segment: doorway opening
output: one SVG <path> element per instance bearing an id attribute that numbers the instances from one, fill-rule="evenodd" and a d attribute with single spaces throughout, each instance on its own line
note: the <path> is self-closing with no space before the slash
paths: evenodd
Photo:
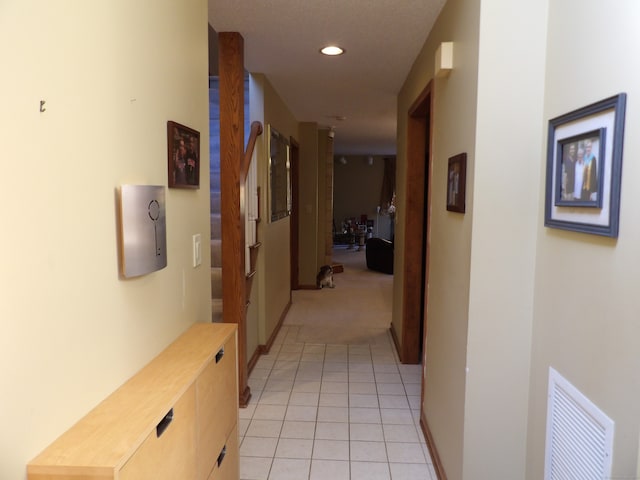
<path id="1" fill-rule="evenodd" d="M 411 219 L 405 223 L 404 256 L 405 260 L 403 273 L 404 282 L 402 312 L 402 340 L 399 351 L 402 363 L 409 364 L 421 363 L 427 327 L 427 291 L 429 266 L 430 240 L 429 218 L 430 208 L 431 137 L 432 133 L 432 83 L 430 82 L 409 109 L 408 115 L 407 136 L 406 213 L 405 219 Z"/>

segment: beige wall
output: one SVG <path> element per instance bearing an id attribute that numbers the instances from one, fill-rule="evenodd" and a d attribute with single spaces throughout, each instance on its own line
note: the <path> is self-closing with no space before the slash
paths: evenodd
<path id="1" fill-rule="evenodd" d="M 373 166 L 367 163 L 368 156 L 345 156 L 347 162 L 344 166 L 338 159 L 342 156 L 336 156 L 334 164 L 334 217 L 337 229 L 339 230 L 344 219 L 354 217 L 358 220 L 362 214 L 366 214 L 368 218 L 376 221 L 376 208 L 379 204 L 384 172 L 384 157 L 374 156 Z M 379 215 L 377 228 L 374 227 L 374 235 L 385 238 L 389 238 L 389 217 Z"/>
<path id="2" fill-rule="evenodd" d="M 301 122 L 300 127 L 300 151 L 299 196 L 299 282 L 301 286 L 315 286 L 315 278 L 319 268 L 317 257 L 319 247 L 318 226 L 319 217 L 318 210 L 319 206 L 318 197 L 318 127 L 316 123 L 308 122 Z"/>
<path id="3" fill-rule="evenodd" d="M 537 236 L 537 249 L 531 382 L 527 479 L 542 478 L 544 459 L 544 434 L 548 369 L 553 367 L 609 416 L 615 423 L 615 431 L 612 478 L 636 478 L 640 421 L 638 404 L 640 356 L 638 352 L 640 333 L 637 265 L 640 261 L 640 225 L 637 219 L 640 214 L 640 192 L 636 186 L 640 173 L 640 164 L 636 161 L 640 148 L 640 128 L 637 121 L 640 95 L 640 64 L 635 53 L 640 42 L 640 4 L 632 0 L 611 2 L 569 0 L 562 2 L 550 2 L 544 109 L 544 121 L 625 91 L 628 95 L 624 145 L 619 238 L 615 239 L 540 227 Z M 538 226 L 543 224 L 544 184 L 539 182 L 540 213 L 537 220 Z M 544 162 L 540 162 L 540 175 L 544 174 Z"/>
<path id="4" fill-rule="evenodd" d="M 187 4 L 173 0 L 159 3 L 112 0 L 50 2 L 33 0 L 5 0 L 0 7 L 0 53 L 5 73 L 0 81 L 2 139 L 6 180 L 0 192 L 0 210 L 4 225 L 0 237 L 0 317 L 3 321 L 0 350 L 2 433 L 0 440 L 0 478 L 25 479 L 25 463 L 150 360 L 194 321 L 211 321 L 209 249 L 203 249 L 202 267 L 192 268 L 191 236 L 196 233 L 209 238 L 207 40 L 206 1 L 190 0 Z M 166 189 L 168 267 L 137 279 L 119 280 L 114 190 L 124 183 L 167 185 L 166 120 L 174 120 L 201 132 L 202 173 L 200 190 Z M 46 100 L 46 112 L 39 113 L 39 100 Z"/>
<path id="5" fill-rule="evenodd" d="M 543 161 L 543 137 L 542 104 L 544 81 L 547 17 L 547 2 L 543 0 L 524 2 L 495 0 L 481 3 L 480 21 L 476 150 L 468 331 L 463 478 L 522 478 L 525 469 L 528 397 L 535 257 L 535 238 L 538 227 L 540 166 Z"/>
<path id="6" fill-rule="evenodd" d="M 287 139 L 298 136 L 298 123 L 267 79 L 263 75 L 258 75 L 264 101 L 264 120 L 265 130 L 260 139 L 259 183 L 261 190 L 261 221 L 259 227 L 259 240 L 262 244 L 259 254 L 260 308 L 259 333 L 259 341 L 263 346 L 268 341 L 290 301 L 290 216 L 271 223 L 268 202 L 269 179 L 268 164 L 268 124 L 274 128 Z"/>
<path id="7" fill-rule="evenodd" d="M 406 173 L 406 134 L 408 110 L 433 77 L 435 49 L 442 41 L 454 41 L 454 69 L 449 78 L 435 80 L 432 91 L 434 100 L 431 187 L 431 237 L 426 358 L 426 383 L 424 412 L 449 479 L 462 479 L 466 347 L 470 265 L 471 227 L 474 213 L 475 117 L 477 65 L 478 8 L 477 1 L 449 0 L 442 11 L 399 96 L 397 181 L 398 223 L 396 230 L 396 245 L 404 244 L 404 223 L 409 220 L 404 216 Z M 466 215 L 446 211 L 446 183 L 448 158 L 465 151 L 468 158 Z M 394 281 L 394 307 L 393 326 L 401 339 L 402 275 L 396 274 Z M 405 261 L 402 249 L 396 248 L 396 272 L 401 272 Z"/>
<path id="8" fill-rule="evenodd" d="M 409 107 L 432 78 L 435 50 L 442 41 L 454 42 L 454 69 L 448 78 L 434 81 L 431 195 L 431 240 L 427 321 L 425 415 L 449 479 L 501 478 L 521 478 L 525 469 L 529 363 L 530 355 L 537 204 L 542 144 L 542 103 L 546 22 L 546 2 L 512 3 L 504 0 L 481 3 L 463 0 L 450 0 L 445 6 L 399 96 L 398 167 L 399 199 L 397 241 L 404 241 L 404 205 L 406 116 Z M 447 158 L 461 152 L 468 153 L 467 212 L 463 215 L 445 211 Z M 400 338 L 402 281 L 396 281 L 393 326 Z M 402 252 L 397 249 L 396 262 L 403 264 Z"/>

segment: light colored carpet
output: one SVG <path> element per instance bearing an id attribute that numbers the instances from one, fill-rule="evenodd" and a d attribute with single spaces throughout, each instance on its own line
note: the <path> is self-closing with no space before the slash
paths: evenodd
<path id="1" fill-rule="evenodd" d="M 283 324 L 289 327 L 297 327 L 297 341 L 308 343 L 347 344 L 374 344 L 387 343 L 389 339 L 388 329 L 391 324 L 393 276 L 368 270 L 366 266 L 365 250 L 348 249 L 344 247 L 335 247 L 333 254 L 333 262 L 344 264 L 344 272 L 334 275 L 335 289 L 325 288 L 318 290 L 300 290 L 292 292 L 292 305 Z"/>

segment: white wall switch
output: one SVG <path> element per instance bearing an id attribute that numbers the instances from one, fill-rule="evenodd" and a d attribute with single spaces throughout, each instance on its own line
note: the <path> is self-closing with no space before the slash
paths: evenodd
<path id="1" fill-rule="evenodd" d="M 202 264 L 201 247 L 201 234 L 196 234 L 192 236 L 193 246 L 193 267 L 196 267 Z"/>

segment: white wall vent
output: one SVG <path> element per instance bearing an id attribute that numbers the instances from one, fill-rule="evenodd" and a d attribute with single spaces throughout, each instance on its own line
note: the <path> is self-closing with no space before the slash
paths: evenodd
<path id="1" fill-rule="evenodd" d="M 589 480 L 601 480 L 610 478 L 611 473 L 614 430 L 614 422 L 555 370 L 550 367 L 549 376 L 545 461 L 545 480 L 570 480 L 574 479 Z"/>

